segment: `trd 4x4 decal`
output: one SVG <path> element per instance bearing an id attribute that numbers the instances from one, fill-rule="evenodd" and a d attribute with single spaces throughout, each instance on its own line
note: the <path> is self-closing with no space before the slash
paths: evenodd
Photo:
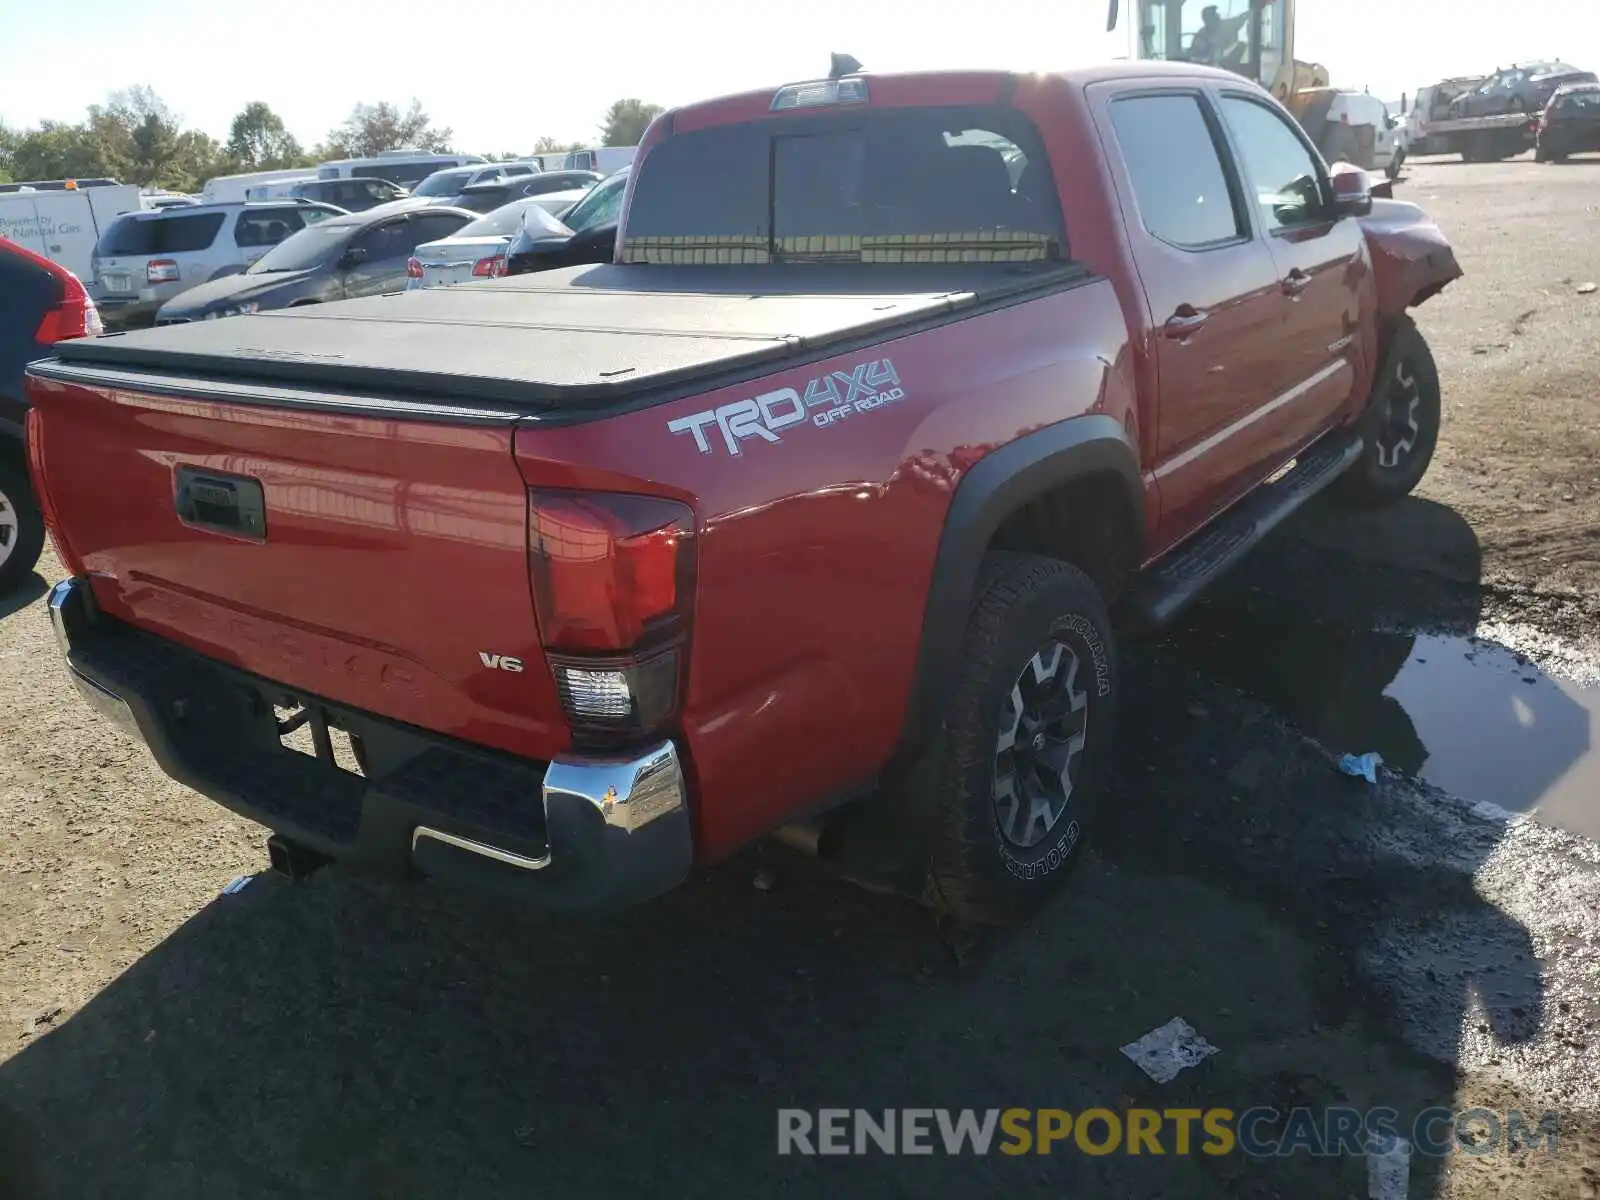
<path id="1" fill-rule="evenodd" d="M 778 431 L 808 421 L 818 428 L 828 428 L 849 417 L 897 401 L 905 396 L 897 371 L 888 358 L 860 362 L 848 370 L 835 371 L 808 381 L 803 394 L 788 386 L 669 421 L 666 428 L 674 434 L 691 433 L 701 454 L 714 453 L 706 428 L 715 425 L 730 456 L 741 455 L 740 442 L 754 437 L 773 444 L 782 440 Z"/>

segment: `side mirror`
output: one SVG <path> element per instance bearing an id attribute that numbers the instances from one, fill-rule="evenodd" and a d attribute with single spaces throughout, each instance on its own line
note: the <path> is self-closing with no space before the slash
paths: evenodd
<path id="1" fill-rule="evenodd" d="M 1337 163 L 1330 170 L 1333 195 L 1333 213 L 1336 218 L 1368 215 L 1372 210 L 1373 192 L 1370 179 L 1366 172 L 1347 163 Z"/>
<path id="2" fill-rule="evenodd" d="M 574 235 L 568 244 L 568 260 L 574 265 L 596 265 L 610 263 L 614 258 L 617 229 L 615 222 L 591 227 Z"/>
<path id="3" fill-rule="evenodd" d="M 341 256 L 339 262 L 340 268 L 348 270 L 363 263 L 367 260 L 367 251 L 361 247 L 349 247 Z"/>

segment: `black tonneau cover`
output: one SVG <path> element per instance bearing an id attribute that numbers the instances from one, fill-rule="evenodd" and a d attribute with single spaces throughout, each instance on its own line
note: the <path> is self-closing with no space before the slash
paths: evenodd
<path id="1" fill-rule="evenodd" d="M 707 377 L 728 375 L 850 339 L 928 321 L 993 300 L 1049 287 L 1083 272 L 1073 265 L 1052 263 L 891 266 L 821 265 L 782 267 L 615 265 L 577 267 L 535 275 L 296 308 L 61 343 L 56 349 L 63 371 L 46 363 L 40 372 L 69 377 L 74 366 L 188 379 L 249 380 L 295 387 L 422 395 L 438 405 L 494 402 L 533 409 L 619 402 Z"/>

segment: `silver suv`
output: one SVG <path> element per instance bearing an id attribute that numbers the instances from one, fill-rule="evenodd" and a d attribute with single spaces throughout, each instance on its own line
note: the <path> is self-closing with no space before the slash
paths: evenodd
<path id="1" fill-rule="evenodd" d="M 123 214 L 111 223 L 94 246 L 92 268 L 100 309 L 107 325 L 116 327 L 148 322 L 165 302 L 196 284 L 242 271 L 278 243 L 307 226 L 346 212 L 331 204 L 301 201 L 263 201 L 189 206 Z"/>

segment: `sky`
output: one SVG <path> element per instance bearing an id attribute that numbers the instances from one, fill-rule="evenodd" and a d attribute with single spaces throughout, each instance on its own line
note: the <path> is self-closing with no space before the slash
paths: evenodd
<path id="1" fill-rule="evenodd" d="M 796 0 L 717 3 L 713 0 L 613 0 L 592 10 L 511 0 L 476 0 L 455 7 L 437 0 L 270 0 L 0 0 L 0 121 L 16 127 L 48 118 L 75 121 L 110 90 L 148 83 L 188 123 L 224 140 L 233 114 L 253 99 L 266 101 L 309 148 L 361 102 L 419 100 L 437 124 L 452 127 L 456 149 L 475 153 L 526 152 L 540 136 L 592 142 L 608 104 L 626 95 L 665 105 L 824 75 L 831 50 L 847 51 L 875 71 L 969 67 L 1048 70 L 1124 56 L 1126 38 L 1104 33 L 1106 0 Z M 1335 85 L 1368 89 L 1388 101 L 1444 76 L 1482 73 L 1517 59 L 1558 57 L 1600 71 L 1600 0 L 1298 0 L 1295 57 L 1327 65 Z"/>

